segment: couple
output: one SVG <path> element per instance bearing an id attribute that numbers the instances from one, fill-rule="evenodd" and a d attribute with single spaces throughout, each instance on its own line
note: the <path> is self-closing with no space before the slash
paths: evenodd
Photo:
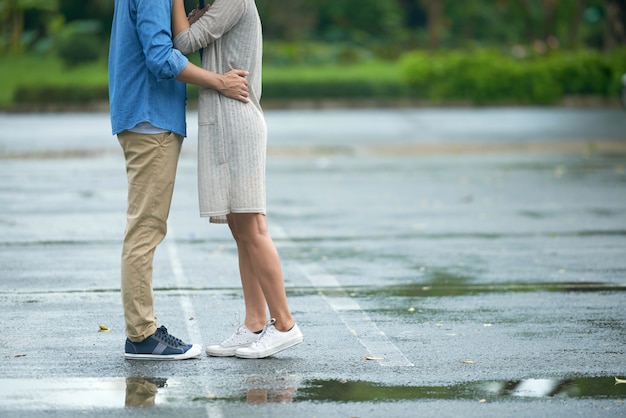
<path id="1" fill-rule="evenodd" d="M 265 165 L 267 130 L 260 105 L 261 83 L 262 36 L 260 21 L 254 0 L 216 0 L 210 8 L 190 13 L 191 27 L 184 6 L 184 0 L 116 0 L 109 55 L 109 87 L 112 129 L 124 151 L 128 181 L 128 199 L 127 222 L 122 251 L 121 285 L 126 335 L 125 358 L 130 359 L 178 360 L 201 357 L 201 347 L 197 344 L 187 344 L 170 334 L 164 326 L 156 327 L 152 284 L 152 267 L 155 248 L 165 237 L 179 154 L 186 131 L 185 112 L 187 83 L 199 85 L 199 149 L 198 156 L 200 215 L 215 223 L 227 223 L 237 245 L 240 275 L 245 303 L 245 320 L 231 336 L 221 343 L 207 347 L 206 354 L 214 356 L 235 356 L 245 358 L 265 358 L 301 342 L 304 338 L 289 311 L 278 253 L 268 232 L 265 214 Z M 203 48 L 202 68 L 195 66 L 183 55 Z"/>

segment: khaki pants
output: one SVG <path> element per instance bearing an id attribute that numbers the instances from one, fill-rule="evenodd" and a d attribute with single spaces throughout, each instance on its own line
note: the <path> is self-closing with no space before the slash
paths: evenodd
<path id="1" fill-rule="evenodd" d="M 123 244 L 121 268 L 121 290 L 123 303 L 126 335 L 132 342 L 140 342 L 155 332 L 157 327 L 154 312 L 154 299 L 152 285 L 153 258 L 156 247 L 165 237 L 167 230 L 167 219 L 169 214 L 179 156 L 183 138 L 178 135 L 170 133 L 156 134 L 139 134 L 126 131 L 117 135 L 124 152 L 128 182 L 128 198 L 127 221 Z"/>

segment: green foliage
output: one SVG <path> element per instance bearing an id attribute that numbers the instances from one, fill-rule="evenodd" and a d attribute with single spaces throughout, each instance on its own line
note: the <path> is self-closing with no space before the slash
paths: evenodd
<path id="1" fill-rule="evenodd" d="M 105 60 L 85 65 L 75 68 L 67 68 L 58 57 L 50 55 L 32 55 L 17 57 L 0 55 L 0 74 L 4 75 L 0 79 L 0 108 L 10 107 L 16 103 L 24 103 L 27 97 L 32 103 L 36 94 L 40 103 L 51 103 L 53 98 L 46 95 L 46 89 L 50 87 L 60 87 L 70 90 L 76 88 L 89 90 L 107 88 L 107 69 Z M 22 98 L 22 94 L 18 91 L 21 87 L 31 90 L 26 97 Z M 56 104 L 64 104 L 62 96 L 55 95 Z M 103 100 L 107 100 L 106 95 Z"/>
<path id="2" fill-rule="evenodd" d="M 621 77 L 626 71 L 626 49 L 620 49 L 607 54 L 596 51 L 580 51 L 573 53 L 566 53 L 562 52 L 553 56 L 548 59 L 549 64 L 554 72 L 555 76 L 562 84 L 565 94 L 585 94 L 614 95 L 619 90 Z"/>
<path id="3" fill-rule="evenodd" d="M 301 66 L 279 67 L 264 67 L 263 88 L 263 99 L 346 99 L 381 98 L 390 99 L 410 96 L 407 83 L 401 78 L 398 65 L 392 62 L 372 61 L 366 63 L 347 65 Z"/>
<path id="4" fill-rule="evenodd" d="M 45 85 L 43 86 L 21 86 L 16 89 L 14 95 L 14 102 L 19 105 L 30 104 L 30 105 L 65 104 L 83 105 L 90 103 L 102 103 L 108 100 L 108 86 L 86 86 L 82 85 L 62 86 Z"/>
<path id="5" fill-rule="evenodd" d="M 597 52 L 586 51 L 565 53 L 555 53 L 545 57 L 532 57 L 524 59 L 517 59 L 499 52 L 490 50 L 479 50 L 467 53 L 458 51 L 433 53 L 417 51 L 406 54 L 402 61 L 403 75 L 406 79 L 423 97 L 433 100 L 467 99 L 479 104 L 506 102 L 537 104 L 548 104 L 557 102 L 565 95 L 592 95 L 611 96 L 618 91 L 618 79 L 626 69 L 624 51 L 617 51 L 608 56 Z"/>
<path id="6" fill-rule="evenodd" d="M 591 51 L 568 52 L 560 51 L 550 53 L 546 56 L 535 55 L 521 59 L 493 50 L 453 51 L 434 53 L 419 51 L 408 53 L 399 61 L 381 61 L 371 60 L 354 64 L 296 65 L 263 65 L 263 100 L 381 99 L 388 102 L 398 99 L 433 102 L 462 101 L 480 105 L 493 104 L 556 104 L 567 95 L 585 95 L 618 97 L 621 77 L 626 71 L 626 48 L 607 54 Z M 107 73 L 105 60 L 75 68 L 66 68 L 60 60 L 52 57 L 0 57 L 0 73 L 6 76 L 0 78 L 0 108 L 18 104 L 25 105 L 107 102 Z M 197 88 L 189 86 L 189 98 L 197 99 Z"/>
<path id="7" fill-rule="evenodd" d="M 65 26 L 60 36 L 58 48 L 58 54 L 67 67 L 73 67 L 87 63 L 97 61 L 101 54 L 101 43 L 97 36 L 100 29 L 100 22 L 84 20 L 85 21 L 75 21 Z"/>
<path id="8" fill-rule="evenodd" d="M 274 66 L 301 66 L 311 65 L 320 66 L 339 63 L 344 64 L 352 64 L 369 61 L 373 58 L 371 53 L 367 49 L 353 46 L 343 43 L 334 43 L 306 42 L 298 43 L 276 42 L 264 42 L 264 49 L 263 60 L 265 65 Z"/>

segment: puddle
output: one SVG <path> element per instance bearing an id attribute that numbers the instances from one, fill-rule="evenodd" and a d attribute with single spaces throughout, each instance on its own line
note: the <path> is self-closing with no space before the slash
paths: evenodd
<path id="1" fill-rule="evenodd" d="M 385 402 L 423 400 L 483 400 L 493 402 L 500 400 L 549 398 L 572 399 L 604 399 L 623 400 L 626 396 L 626 384 L 617 384 L 614 377 L 577 377 L 558 380 L 546 379 L 530 379 L 511 381 L 489 381 L 471 382 L 448 386 L 391 386 L 363 381 L 329 380 L 302 380 L 292 377 L 279 379 L 248 378 L 243 382 L 231 382 L 231 386 L 208 383 L 205 378 L 175 379 L 136 377 L 122 378 L 79 378 L 57 379 L 0 379 L 0 409 L 100 409 L 168 406 L 200 406 L 218 403 L 286 403 L 309 402 L 340 403 Z"/>
<path id="2" fill-rule="evenodd" d="M 621 399 L 626 397 L 626 385 L 617 385 L 614 378 L 573 378 L 561 380 L 539 379 L 530 379 L 514 381 L 491 381 L 473 382 L 450 386 L 386 386 L 369 382 L 355 381 L 309 381 L 308 386 L 299 390 L 298 399 L 303 400 L 334 402 L 396 401 L 403 400 L 434 399 L 448 400 L 473 399 L 484 399 L 494 401 L 515 398 L 583 398 L 606 399 Z"/>
<path id="3" fill-rule="evenodd" d="M 518 293 L 541 292 L 617 292 L 626 291 L 626 286 L 622 285 L 606 283 L 593 283 L 569 282 L 548 283 L 543 282 L 539 283 L 508 283 L 486 284 L 445 284 L 441 285 L 419 284 L 400 285 L 377 288 L 346 288 L 345 291 L 357 293 L 362 296 L 381 297 L 382 295 L 394 297 L 440 297 L 461 296 L 494 293 Z"/>

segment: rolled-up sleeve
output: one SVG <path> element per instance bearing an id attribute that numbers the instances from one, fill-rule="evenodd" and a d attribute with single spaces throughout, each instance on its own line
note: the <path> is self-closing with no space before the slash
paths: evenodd
<path id="1" fill-rule="evenodd" d="M 174 43 L 175 47 L 185 54 L 193 52 L 205 47 L 220 38 L 237 24 L 246 10 L 246 4 L 244 0 L 216 0 L 204 15 L 189 28 L 177 35 L 174 39 Z"/>
<path id="2" fill-rule="evenodd" d="M 174 79 L 184 70 L 188 63 L 188 59 L 179 51 L 173 48 L 171 28 L 171 2 L 167 1 L 141 0 L 137 0 L 137 26 L 138 36 L 142 45 L 148 69 L 159 80 L 165 80 Z"/>

